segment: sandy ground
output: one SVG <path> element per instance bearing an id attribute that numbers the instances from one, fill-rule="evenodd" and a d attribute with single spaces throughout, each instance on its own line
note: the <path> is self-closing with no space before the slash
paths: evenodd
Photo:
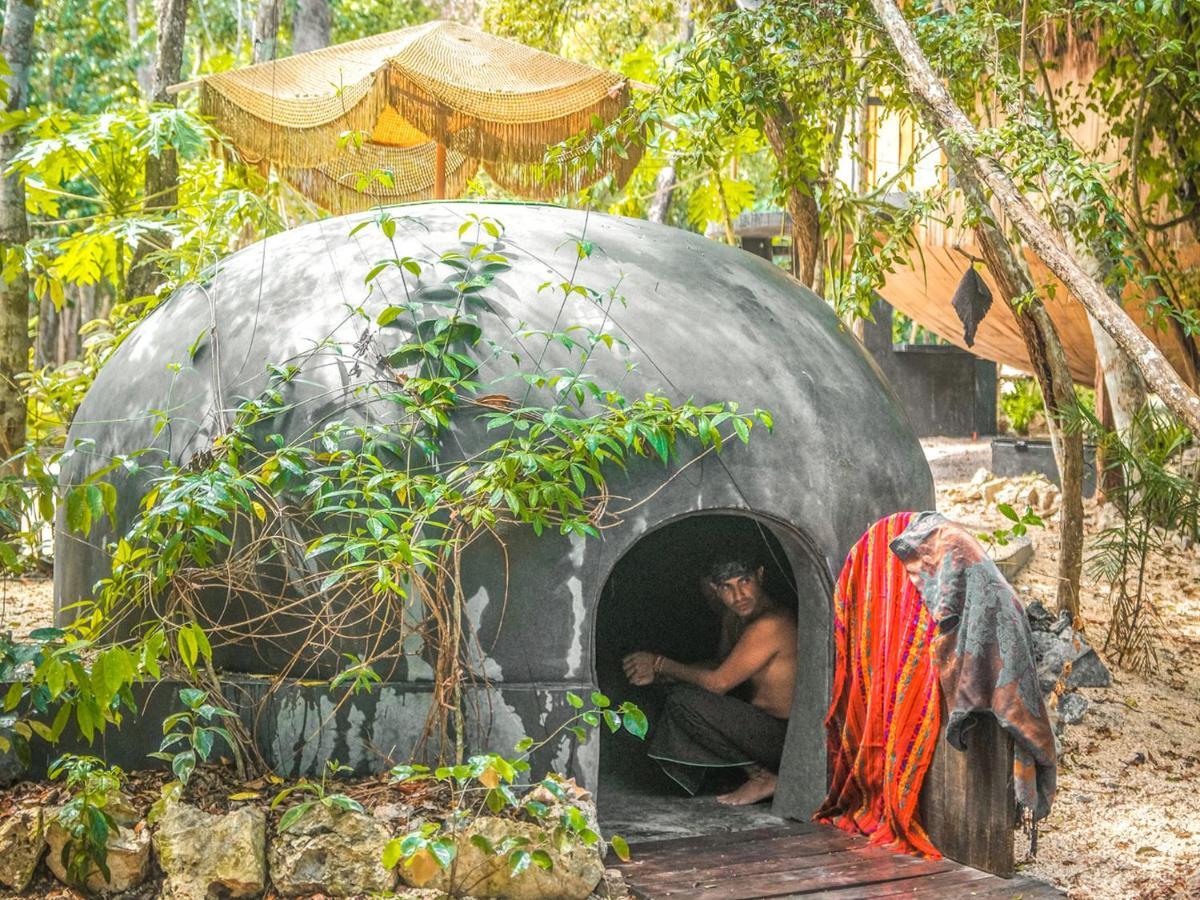
<path id="1" fill-rule="evenodd" d="M 1082 722 L 1063 731 L 1057 798 L 1051 817 L 1042 824 L 1038 857 L 1022 864 L 1023 872 L 1051 881 L 1078 898 L 1200 898 L 1200 546 L 1153 559 L 1151 592 L 1162 619 L 1159 671 L 1150 677 L 1114 670 L 1114 685 L 1104 689 L 1083 689 L 1091 704 Z M 1021 511 L 1030 495 L 1042 505 L 1055 491 L 1036 478 L 1006 480 L 999 497 L 983 500 L 981 486 L 970 483 L 979 468 L 988 466 L 988 443 L 935 438 L 924 441 L 937 484 L 939 510 L 976 530 L 989 531 L 1006 523 L 996 510 L 997 500 L 1007 500 Z M 52 621 L 52 591 L 47 580 L 8 582 L 0 594 L 0 630 L 21 634 Z M 1052 519 L 1045 529 L 1032 529 L 1037 554 L 1015 583 L 1025 602 L 1039 599 L 1053 609 L 1058 542 Z M 1106 593 L 1085 571 L 1082 595 L 1084 624 L 1091 642 L 1101 647 L 1107 622 Z M 1088 532 L 1094 535 L 1112 513 L 1090 501 L 1086 506 Z M 1018 857 L 1024 853 L 1028 842 L 1018 834 Z"/>
<path id="2" fill-rule="evenodd" d="M 1151 593 L 1162 619 L 1159 671 L 1149 677 L 1114 669 L 1112 687 L 1081 690 L 1091 704 L 1081 723 L 1063 730 L 1056 805 L 1041 829 L 1037 859 L 1023 863 L 1022 872 L 1053 882 L 1077 898 L 1200 897 L 1200 547 L 1191 547 L 1153 560 Z M 933 439 L 926 446 L 937 481 L 939 509 L 950 517 L 985 531 L 1004 525 L 1004 519 L 971 482 L 980 442 Z M 1032 529 L 1037 555 L 1015 582 L 1024 601 L 1041 600 L 1053 610 L 1059 541 L 1052 520 L 1045 529 Z M 1103 643 L 1108 618 L 1105 589 L 1086 574 L 1082 586 L 1083 618 L 1088 639 L 1099 648 Z M 1031 489 L 1040 500 L 1053 491 L 1043 480 L 1008 480 L 999 499 L 1020 500 L 1012 504 L 1021 512 Z M 1098 532 L 1113 514 L 1090 500 L 1085 506 L 1089 536 Z M 1017 834 L 1018 859 L 1029 844 Z"/>
<path id="3" fill-rule="evenodd" d="M 53 624 L 53 595 L 51 579 L 33 579 L 0 580 L 0 634 L 10 631 L 17 637 L 23 637 L 32 629 Z"/>

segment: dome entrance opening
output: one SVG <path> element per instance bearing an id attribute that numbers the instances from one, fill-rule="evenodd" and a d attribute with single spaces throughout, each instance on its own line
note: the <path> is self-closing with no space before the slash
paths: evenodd
<path id="1" fill-rule="evenodd" d="M 652 734 L 668 688 L 663 685 L 633 687 L 623 673 L 621 660 L 632 651 L 645 650 L 688 664 L 717 663 L 723 646 L 722 633 L 732 618 L 713 597 L 705 597 L 701 584 L 713 561 L 734 551 L 763 565 L 765 591 L 797 617 L 799 652 L 796 693 L 781 770 L 794 779 L 796 766 L 789 764 L 789 757 L 807 758 L 814 739 L 823 744 L 822 720 L 828 697 L 828 616 L 810 616 L 810 607 L 829 609 L 828 579 L 821 571 L 824 564 L 809 552 L 799 531 L 737 511 L 687 515 L 644 535 L 613 567 L 600 599 L 596 622 L 595 651 L 596 678 L 600 689 L 616 703 L 631 699 L 647 713 Z M 691 798 L 647 755 L 647 744 L 622 731 L 615 734 L 601 728 L 598 797 L 601 820 L 605 828 L 633 840 L 741 829 L 779 822 L 778 815 L 805 816 L 808 796 L 824 793 L 825 772 L 803 774 L 817 783 L 798 792 L 793 784 L 786 793 L 793 801 L 729 808 L 715 803 L 715 794 L 732 789 L 746 779 L 740 768 L 707 770 L 700 791 Z"/>

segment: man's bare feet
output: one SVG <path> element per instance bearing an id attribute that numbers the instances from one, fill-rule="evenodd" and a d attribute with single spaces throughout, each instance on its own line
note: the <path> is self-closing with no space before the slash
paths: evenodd
<path id="1" fill-rule="evenodd" d="M 774 795 L 777 784 L 777 775 L 763 768 L 756 768 L 749 773 L 749 777 L 745 783 L 734 791 L 718 796 L 717 801 L 724 805 L 736 806 L 751 805 L 769 799 Z"/>

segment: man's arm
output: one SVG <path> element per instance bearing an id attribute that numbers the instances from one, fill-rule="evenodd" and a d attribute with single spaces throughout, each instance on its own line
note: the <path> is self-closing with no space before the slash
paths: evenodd
<path id="1" fill-rule="evenodd" d="M 760 620 L 749 627 L 735 645 L 727 658 L 715 669 L 707 669 L 701 666 L 687 664 L 664 658 L 659 666 L 659 674 L 696 685 L 716 694 L 725 694 L 752 677 L 769 663 L 778 651 L 772 638 L 773 630 L 769 621 Z"/>

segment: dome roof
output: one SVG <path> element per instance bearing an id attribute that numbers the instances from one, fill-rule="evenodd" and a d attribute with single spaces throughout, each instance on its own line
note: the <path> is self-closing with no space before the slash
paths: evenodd
<path id="1" fill-rule="evenodd" d="M 217 432 L 217 409 L 228 411 L 266 387 L 269 366 L 299 364 L 298 401 L 271 428 L 293 439 L 337 418 L 387 416 L 358 389 L 382 374 L 377 357 L 401 340 L 367 321 L 404 295 L 398 271 L 387 270 L 369 288 L 365 276 L 379 260 L 409 256 L 431 263 L 474 237 L 478 216 L 499 222 L 511 266 L 483 294 L 477 313 L 484 336 L 503 349 L 480 367 L 486 393 L 520 394 L 511 352 L 548 370 L 574 365 L 579 355 L 538 334 L 580 324 L 614 335 L 612 348 L 598 345 L 587 372 L 632 398 L 654 389 L 676 400 L 734 400 L 744 409 L 767 408 L 775 420 L 774 434 L 756 428 L 747 447 L 736 442 L 688 467 L 690 447 L 667 467 L 645 459 L 611 475 L 610 490 L 629 501 L 619 523 L 594 540 L 513 530 L 503 535 L 510 570 L 506 577 L 497 548 L 472 547 L 464 571 L 470 617 L 481 635 L 495 629 L 484 663 L 490 678 L 508 682 L 570 681 L 590 678 L 592 611 L 612 565 L 640 535 L 670 520 L 699 511 L 747 511 L 795 532 L 832 577 L 846 552 L 870 523 L 892 511 L 932 506 L 932 481 L 921 447 L 873 362 L 823 301 L 770 263 L 740 250 L 665 225 L 540 205 L 455 202 L 393 207 L 395 248 L 371 220 L 375 213 L 323 220 L 267 239 L 224 259 L 203 283 L 184 286 L 140 325 L 107 363 L 79 410 L 69 439 L 80 448 L 62 467 L 63 484 L 76 483 L 115 456 L 151 447 L 180 463 L 207 449 Z M 86 539 L 58 530 L 56 551 L 56 598 L 60 607 L 84 598 L 109 568 L 104 542 L 128 526 L 155 467 L 146 464 L 134 474 L 121 467 L 111 476 L 120 489 L 116 530 L 107 521 Z M 271 672 L 295 647 L 264 648 L 230 649 L 224 664 L 245 671 Z M 457 419 L 453 435 L 466 452 L 490 439 L 468 413 Z M 524 648 L 523 627 L 537 628 L 545 652 L 530 656 Z M 562 293 L 563 282 L 585 286 L 597 293 Z"/>

